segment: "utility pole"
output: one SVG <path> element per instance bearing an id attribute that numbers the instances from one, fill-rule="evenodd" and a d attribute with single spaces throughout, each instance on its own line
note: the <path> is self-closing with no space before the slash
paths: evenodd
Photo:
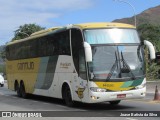
<path id="1" fill-rule="evenodd" d="M 127 4 L 132 8 L 134 15 L 135 27 L 137 26 L 137 22 L 136 17 L 135 7 L 130 3 L 128 1 L 122 0 L 113 0 L 113 1 L 117 2 L 115 1 L 126 3 Z"/>

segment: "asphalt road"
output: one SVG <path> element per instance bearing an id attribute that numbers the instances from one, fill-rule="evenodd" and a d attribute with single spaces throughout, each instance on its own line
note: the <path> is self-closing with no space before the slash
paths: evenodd
<path id="1" fill-rule="evenodd" d="M 64 119 L 75 119 L 74 117 L 79 120 L 84 119 L 82 120 L 89 119 L 96 119 L 100 120 L 104 119 L 106 120 L 107 115 L 107 119 L 118 120 L 146 120 L 155 119 L 159 120 L 159 118 L 157 117 L 152 117 L 154 118 L 148 117 L 137 117 L 136 115 L 140 116 L 141 112 L 144 115 L 143 111 L 147 112 L 147 114 L 152 114 L 150 115 L 156 116 L 156 113 L 158 110 L 160 115 L 160 102 L 154 101 L 153 102 L 154 94 L 154 86 L 160 83 L 149 83 L 152 85 L 148 86 L 150 85 L 147 86 L 149 91 L 144 99 L 126 100 L 121 102 L 119 105 L 113 106 L 106 102 L 102 103 L 94 104 L 85 104 L 77 103 L 75 107 L 71 108 L 66 106 L 65 105 L 62 100 L 47 97 L 37 96 L 32 96 L 28 99 L 19 98 L 14 91 L 7 90 L 7 86 L 6 82 L 4 87 L 0 87 L 0 111 L 16 111 L 20 112 L 29 111 L 40 112 L 44 112 L 44 116 L 46 114 L 48 114 L 55 117 L 53 118 L 48 117 L 44 118 L 35 118 L 38 119 L 63 119 L 63 117 L 68 117 Z M 135 115 L 136 117 L 129 116 L 121 117 L 115 117 L 115 115 L 124 114 L 128 114 L 134 113 Z M 29 118 L 34 120 L 36 119 L 34 118 Z M 18 119 L 16 118 L 12 118 L 16 120 Z M 89 116 L 91 117 L 86 117 Z"/>

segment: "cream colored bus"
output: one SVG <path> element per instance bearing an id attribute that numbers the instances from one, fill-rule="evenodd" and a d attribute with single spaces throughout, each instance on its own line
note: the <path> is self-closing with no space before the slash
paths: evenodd
<path id="1" fill-rule="evenodd" d="M 146 91 L 146 83 L 145 72 L 144 57 L 143 46 L 140 40 L 135 27 L 131 25 L 118 23 L 87 23 L 83 24 L 70 25 L 63 27 L 58 27 L 49 29 L 34 33 L 27 38 L 8 43 L 6 49 L 6 53 L 7 59 L 6 64 L 8 87 L 10 89 L 16 91 L 18 96 L 25 98 L 30 94 L 46 96 L 63 99 L 68 106 L 72 106 L 75 101 L 89 103 L 109 102 L 112 104 L 118 104 L 121 100 L 130 99 L 141 98 L 145 97 Z M 154 49 L 151 43 L 145 40 L 145 44 L 149 47 L 151 59 L 155 59 L 155 54 Z"/>

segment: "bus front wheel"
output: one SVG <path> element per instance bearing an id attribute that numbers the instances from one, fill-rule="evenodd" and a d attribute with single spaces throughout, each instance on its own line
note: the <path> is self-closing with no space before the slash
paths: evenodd
<path id="1" fill-rule="evenodd" d="M 73 103 L 71 93 L 70 89 L 68 85 L 67 84 L 63 90 L 63 98 L 67 106 L 72 107 L 74 105 L 74 101 Z"/>

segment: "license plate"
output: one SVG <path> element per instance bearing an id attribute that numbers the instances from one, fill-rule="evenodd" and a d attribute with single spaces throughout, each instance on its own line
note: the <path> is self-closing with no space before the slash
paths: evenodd
<path id="1" fill-rule="evenodd" d="M 119 94 L 118 93 L 117 98 L 126 98 L 126 94 Z"/>

